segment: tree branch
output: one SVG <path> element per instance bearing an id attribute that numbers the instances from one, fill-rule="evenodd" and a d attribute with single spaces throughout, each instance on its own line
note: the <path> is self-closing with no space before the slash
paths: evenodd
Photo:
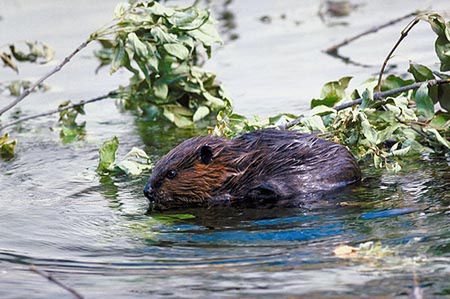
<path id="1" fill-rule="evenodd" d="M 397 23 L 413 16 L 415 16 L 422 12 L 419 11 L 415 11 L 406 15 L 392 20 L 386 23 L 377 26 L 365 31 L 358 34 L 349 38 L 344 39 L 343 41 L 330 47 L 323 51 L 326 53 L 332 55 L 336 55 L 338 51 L 338 49 L 366 35 L 367 35 L 378 32 L 379 30 L 393 25 Z"/>
<path id="2" fill-rule="evenodd" d="M 68 286 L 67 286 L 55 278 L 50 274 L 48 274 L 45 272 L 36 268 L 33 264 L 29 267 L 30 271 L 31 271 L 47 279 L 51 282 L 55 284 L 69 292 L 75 296 L 75 298 L 80 299 L 84 299 L 84 297 L 78 292 L 72 288 Z"/>
<path id="3" fill-rule="evenodd" d="M 48 78 L 57 72 L 66 64 L 79 52 L 89 44 L 92 40 L 93 39 L 89 38 L 81 44 L 68 56 L 53 69 L 35 82 L 13 101 L 4 107 L 0 109 L 0 116 L 12 108 L 19 103 L 32 92 L 41 84 Z"/>
<path id="4" fill-rule="evenodd" d="M 426 83 L 430 87 L 437 85 L 450 84 L 450 78 L 448 79 L 435 79 L 422 82 L 418 82 L 413 84 L 397 88 L 382 92 L 378 92 L 374 93 L 373 99 L 376 100 L 411 90 L 415 90 L 419 88 L 422 84 Z M 352 101 L 335 106 L 334 109 L 337 111 L 352 107 L 352 106 L 361 104 L 363 98 L 359 98 Z M 303 114 L 297 118 L 291 121 L 284 125 L 280 125 L 280 129 L 288 129 L 293 127 L 299 124 L 304 117 Z"/>
<path id="5" fill-rule="evenodd" d="M 400 37 L 395 44 L 385 59 L 382 66 L 379 74 L 377 86 L 376 88 L 379 93 L 381 89 L 381 87 L 382 77 L 387 64 L 390 59 L 395 51 L 402 41 L 408 34 L 411 29 L 418 23 L 419 23 L 420 19 L 421 18 L 417 17 L 409 23 L 408 24 L 402 31 Z"/>
<path id="6" fill-rule="evenodd" d="M 58 113 L 62 111 L 68 110 L 79 106 L 95 102 L 100 101 L 107 98 L 111 98 L 117 95 L 117 91 L 113 91 L 109 93 L 89 100 L 83 101 L 76 103 L 60 108 L 52 110 L 46 112 L 33 115 L 17 119 L 17 120 L 4 124 L 6 125 L 0 126 L 0 131 L 4 130 L 6 128 L 17 124 L 26 121 L 33 119 Z"/>

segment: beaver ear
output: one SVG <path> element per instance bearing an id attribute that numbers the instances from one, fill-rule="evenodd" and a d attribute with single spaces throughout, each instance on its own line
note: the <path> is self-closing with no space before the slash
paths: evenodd
<path id="1" fill-rule="evenodd" d="M 203 164 L 208 164 L 212 162 L 213 154 L 212 148 L 208 145 L 205 145 L 201 147 L 200 152 L 200 159 Z"/>

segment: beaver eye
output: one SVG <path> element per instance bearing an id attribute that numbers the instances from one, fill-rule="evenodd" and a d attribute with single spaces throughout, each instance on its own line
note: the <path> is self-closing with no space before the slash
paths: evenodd
<path id="1" fill-rule="evenodd" d="M 168 179 L 172 179 L 176 177 L 177 173 L 175 170 L 170 170 L 166 175 L 166 176 Z"/>

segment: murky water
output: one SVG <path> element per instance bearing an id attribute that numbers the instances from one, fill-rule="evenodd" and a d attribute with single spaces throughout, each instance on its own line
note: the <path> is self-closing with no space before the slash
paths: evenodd
<path id="1" fill-rule="evenodd" d="M 0 298 L 53 298 L 70 297 L 68 293 L 29 270 L 30 264 L 53 275 L 89 298 L 124 298 L 160 296 L 177 297 L 254 297 L 266 294 L 283 297 L 302 295 L 309 297 L 388 296 L 409 297 L 417 287 L 429 298 L 450 296 L 450 209 L 450 160 L 418 161 L 409 165 L 402 174 L 392 175 L 366 167 L 364 183 L 345 193 L 334 195 L 321 205 L 301 210 L 292 209 L 242 210 L 231 209 L 187 210 L 178 214 L 146 215 L 147 203 L 141 192 L 146 176 L 134 179 L 122 177 L 101 178 L 95 175 L 98 146 L 115 134 L 121 141 L 120 155 L 134 146 L 144 147 L 155 159 L 183 139 L 198 134 L 196 130 L 178 130 L 167 124 L 157 124 L 117 110 L 112 103 L 101 102 L 86 107 L 87 141 L 62 145 L 57 134 L 48 128 L 55 125 L 55 117 L 40 119 L 24 124 L 10 133 L 20 141 L 15 160 L 0 163 Z M 287 111 L 299 113 L 307 109 L 309 99 L 318 95 L 324 82 L 350 74 L 354 74 L 356 83 L 377 72 L 380 63 L 397 37 L 402 25 L 391 27 L 343 48 L 341 54 L 370 67 L 362 67 L 327 56 L 320 50 L 361 30 L 430 5 L 437 9 L 450 10 L 447 1 L 364 1 L 350 17 L 338 20 L 348 22 L 348 26 L 325 26 L 317 16 L 318 1 L 233 1 L 226 9 L 221 2 L 213 2 L 216 14 L 231 13 L 236 27 L 223 33 L 227 41 L 206 66 L 216 72 L 233 95 L 238 113 L 264 115 Z M 117 1 L 38 1 L 2 0 L 0 4 L 0 44 L 16 40 L 34 39 L 46 41 L 54 46 L 59 60 L 84 39 L 91 31 L 108 21 Z M 107 92 L 127 80 L 127 72 L 110 77 L 105 69 L 95 76 L 96 63 L 89 48 L 47 83 L 53 88 L 48 93 L 31 95 L 20 106 L 21 112 L 26 115 L 52 108 L 65 99 L 91 98 Z M 425 24 L 415 29 L 394 60 L 400 70 L 404 70 L 409 58 L 424 64 L 434 64 L 433 36 Z M 379 241 L 396 254 L 382 259 L 339 260 L 332 251 L 340 244 L 356 245 L 368 241 Z M 20 65 L 21 77 L 37 79 L 49 66 Z M 14 79 L 10 71 L 0 69 L 1 80 Z M 261 16 L 270 16 L 270 23 L 260 21 Z"/>

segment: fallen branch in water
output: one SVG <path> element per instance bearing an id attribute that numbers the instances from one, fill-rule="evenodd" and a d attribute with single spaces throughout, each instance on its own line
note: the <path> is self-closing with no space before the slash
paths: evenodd
<path id="1" fill-rule="evenodd" d="M 64 58 L 62 62 L 59 63 L 56 67 L 39 79 L 28 88 L 13 101 L 4 107 L 0 109 L 0 116 L 6 112 L 11 109 L 19 103 L 32 92 L 41 84 L 47 79 L 54 74 L 60 70 L 65 65 L 79 52 L 89 44 L 93 39 L 89 38 L 77 47 L 71 54 Z"/>
<path id="2" fill-rule="evenodd" d="M 379 30 L 393 25 L 399 22 L 421 13 L 420 11 L 416 11 L 406 15 L 392 20 L 388 22 L 372 28 L 363 32 L 360 33 L 352 37 L 344 39 L 343 41 L 330 47 L 323 51 L 326 53 L 332 55 L 336 55 L 338 51 L 338 49 L 366 35 L 367 35 L 378 32 Z"/>
<path id="3" fill-rule="evenodd" d="M 376 88 L 379 93 L 381 89 L 382 77 L 384 72 L 387 64 L 389 60 L 392 56 L 395 51 L 402 41 L 408 34 L 411 29 L 418 23 L 419 23 L 420 19 L 421 18 L 417 17 L 409 23 L 407 25 L 401 32 L 400 38 L 397 41 L 385 59 L 382 66 L 380 71 L 379 74 L 377 86 Z"/>
<path id="4" fill-rule="evenodd" d="M 95 102 L 103 100 L 103 99 L 112 98 L 118 94 L 116 91 L 113 91 L 109 93 L 89 100 L 83 101 L 76 103 L 60 108 L 59 108 L 42 113 L 37 114 L 17 119 L 2 126 L 0 126 L 0 131 L 4 130 L 6 128 L 17 124 L 26 121 L 33 119 L 58 113 L 62 111 L 68 110 L 79 106 Z"/>
<path id="5" fill-rule="evenodd" d="M 382 92 L 378 92 L 374 93 L 373 99 L 378 100 L 386 97 L 395 95 L 406 91 L 418 89 L 422 84 L 426 83 L 429 87 L 446 84 L 450 84 L 450 79 L 434 79 L 426 81 L 422 82 L 419 82 L 409 85 L 397 88 Z M 334 109 L 337 111 L 352 107 L 352 106 L 361 104 L 363 98 L 359 98 L 352 101 L 335 106 Z M 280 125 L 280 129 L 288 129 L 293 127 L 299 124 L 304 117 L 303 115 L 291 121 L 284 125 Z"/>
<path id="6" fill-rule="evenodd" d="M 74 295 L 77 299 L 84 299 L 84 297 L 78 292 L 72 288 L 66 285 L 55 278 L 50 274 L 48 274 L 45 272 L 36 268 L 33 264 L 29 267 L 30 271 L 31 271 L 45 278 L 62 288 Z"/>

